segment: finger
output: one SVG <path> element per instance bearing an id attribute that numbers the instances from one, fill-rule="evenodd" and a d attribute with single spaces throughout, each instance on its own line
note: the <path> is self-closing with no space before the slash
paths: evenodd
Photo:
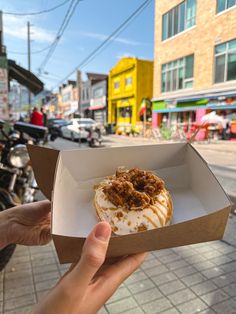
<path id="1" fill-rule="evenodd" d="M 73 269 L 68 275 L 65 279 L 70 282 L 70 285 L 76 288 L 83 289 L 87 287 L 98 270 L 104 262 L 108 245 L 111 233 L 110 225 L 106 222 L 99 222 L 95 227 L 86 240 L 83 249 L 81 258 L 77 265 Z"/>
<path id="2" fill-rule="evenodd" d="M 49 223 L 48 225 L 44 226 L 41 230 L 39 238 L 39 245 L 44 245 L 48 244 L 51 240 L 52 239 L 50 225 Z"/>
<path id="3" fill-rule="evenodd" d="M 104 304 L 113 294 L 123 281 L 129 277 L 142 263 L 147 255 L 147 253 L 134 254 L 136 255 L 129 256 L 122 260 L 112 265 L 104 271 L 99 279 L 95 283 L 93 288 L 96 295 L 96 299 L 98 300 L 99 304 Z"/>

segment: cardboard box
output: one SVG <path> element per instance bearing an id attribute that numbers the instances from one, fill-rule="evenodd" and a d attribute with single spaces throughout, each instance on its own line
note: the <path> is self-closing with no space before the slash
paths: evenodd
<path id="1" fill-rule="evenodd" d="M 117 167 L 124 166 L 128 168 L 139 167 L 145 170 L 151 170 L 164 179 L 167 188 L 172 196 L 174 208 L 172 225 L 158 229 L 122 236 L 111 236 L 108 252 L 108 256 L 118 256 L 140 252 L 174 247 L 214 240 L 221 239 L 223 236 L 231 204 L 225 192 L 203 159 L 190 143 L 169 143 L 165 144 L 138 146 L 79 150 L 58 151 L 36 146 L 29 146 L 29 151 L 37 181 L 40 188 L 47 198 L 52 200 L 52 234 L 59 259 L 61 263 L 74 262 L 79 259 L 84 240 L 98 220 L 93 203 L 94 193 L 94 185 L 106 176 L 114 174 Z"/>

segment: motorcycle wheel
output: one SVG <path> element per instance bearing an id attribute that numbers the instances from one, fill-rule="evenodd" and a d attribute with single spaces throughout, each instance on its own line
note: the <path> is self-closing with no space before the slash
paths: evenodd
<path id="1" fill-rule="evenodd" d="M 13 254 L 16 247 L 16 245 L 15 244 L 11 244 L 4 248 L 5 249 L 0 250 L 0 271 L 2 271 L 5 267 L 9 261 Z M 2 211 L 15 206 L 15 205 L 12 201 L 12 200 L 9 196 L 5 191 L 0 191 L 0 211 Z"/>

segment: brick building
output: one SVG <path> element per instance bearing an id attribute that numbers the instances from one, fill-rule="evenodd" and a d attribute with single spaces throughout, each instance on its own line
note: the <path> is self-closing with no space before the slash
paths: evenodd
<path id="1" fill-rule="evenodd" d="M 182 122 L 186 121 L 199 122 L 203 114 L 210 110 L 230 110 L 230 114 L 236 106 L 236 0 L 215 0 L 211 1 L 197 0 L 163 0 L 161 1 L 156 1 L 155 10 L 155 46 L 154 69 L 153 114 L 153 127 L 160 125 L 164 115 L 171 113 L 171 119 L 170 123 L 178 121 Z"/>

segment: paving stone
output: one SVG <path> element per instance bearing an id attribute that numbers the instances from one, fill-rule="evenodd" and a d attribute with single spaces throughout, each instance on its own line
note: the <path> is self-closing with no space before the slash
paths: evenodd
<path id="1" fill-rule="evenodd" d="M 224 274 L 224 271 L 219 267 L 215 267 L 211 269 L 209 269 L 202 271 L 202 274 L 209 279 L 220 276 L 220 275 Z"/>
<path id="2" fill-rule="evenodd" d="M 219 314 L 227 313 L 228 314 L 235 314 L 236 312 L 236 301 L 234 299 L 230 299 L 228 300 L 217 304 L 212 307 L 215 312 Z"/>
<path id="3" fill-rule="evenodd" d="M 201 296 L 201 297 L 205 303 L 206 303 L 210 306 L 215 305 L 213 304 L 219 303 L 229 298 L 229 296 L 222 290 L 216 290 L 214 291 L 209 293 Z"/>
<path id="4" fill-rule="evenodd" d="M 129 290 L 125 287 L 122 287 L 118 289 L 115 293 L 107 302 L 107 304 L 108 304 L 112 302 L 117 301 L 119 300 L 127 297 L 131 295 L 130 294 Z"/>
<path id="5" fill-rule="evenodd" d="M 156 288 L 153 288 L 146 291 L 140 292 L 142 293 L 134 294 L 133 296 L 136 300 L 138 304 L 144 304 L 159 298 L 163 297 L 163 296 L 160 291 Z"/>
<path id="6" fill-rule="evenodd" d="M 171 270 L 171 271 L 176 270 L 180 268 L 185 267 L 189 265 L 184 259 L 181 259 L 173 262 L 171 262 L 165 265 Z"/>
<path id="7" fill-rule="evenodd" d="M 153 259 L 145 261 L 142 265 L 141 268 L 144 270 L 154 267 L 160 267 L 158 266 L 162 265 L 160 261 L 155 258 L 153 258 Z"/>
<path id="8" fill-rule="evenodd" d="M 194 248 L 197 252 L 202 254 L 207 253 L 213 250 L 214 250 L 214 246 L 211 244 L 206 244 L 203 246 L 197 247 L 195 246 Z"/>
<path id="9" fill-rule="evenodd" d="M 47 295 L 50 290 L 49 288 L 48 290 L 40 291 L 36 292 L 37 300 L 37 301 L 41 300 Z"/>
<path id="10" fill-rule="evenodd" d="M 236 272 L 234 272 L 230 273 L 224 274 L 218 277 L 213 279 L 213 282 L 219 287 L 223 287 L 228 285 L 234 282 L 236 282 Z"/>
<path id="11" fill-rule="evenodd" d="M 232 272 L 236 270 L 236 261 L 233 261 L 233 262 L 226 264 L 222 265 L 221 268 L 224 272 Z"/>
<path id="12" fill-rule="evenodd" d="M 167 296 L 174 305 L 178 305 L 182 303 L 186 302 L 195 298 L 196 298 L 196 295 L 189 289 L 186 289 L 179 291 L 170 295 Z"/>
<path id="13" fill-rule="evenodd" d="M 107 309 L 109 313 L 116 314 L 120 313 L 124 313 L 124 312 L 134 308 L 137 307 L 137 303 L 136 302 L 132 297 L 128 297 L 128 298 L 111 303 L 107 305 L 106 306 Z"/>
<path id="14" fill-rule="evenodd" d="M 0 302 L 4 301 L 3 300 L 3 291 L 1 291 L 0 294 Z"/>
<path id="15" fill-rule="evenodd" d="M 131 275 L 125 282 L 125 284 L 129 284 L 140 281 L 147 278 L 147 275 L 142 271 L 138 271 L 140 272 L 136 272 Z"/>
<path id="16" fill-rule="evenodd" d="M 144 312 L 141 308 L 137 307 L 135 308 L 134 308 L 130 310 L 123 312 L 126 314 L 143 314 Z"/>
<path id="17" fill-rule="evenodd" d="M 204 294 L 208 293 L 212 291 L 217 290 L 218 287 L 211 281 L 209 280 L 202 282 L 199 284 L 192 286 L 191 287 L 192 290 L 199 296 L 203 295 Z"/>
<path id="18" fill-rule="evenodd" d="M 171 303 L 170 302 L 167 298 L 162 298 L 148 303 L 142 306 L 143 309 L 146 314 L 150 314 L 161 313 L 163 311 L 168 309 L 172 307 Z"/>
<path id="19" fill-rule="evenodd" d="M 198 313 L 207 308 L 207 306 L 204 302 L 199 299 L 195 299 L 177 306 L 178 309 L 181 313 L 186 314 L 190 314 Z"/>
<path id="20" fill-rule="evenodd" d="M 41 259 L 39 259 L 33 260 L 32 263 L 33 267 L 42 266 L 46 265 L 55 264 L 55 262 L 56 262 L 54 257 L 49 257 L 51 258 L 45 259 L 43 258 L 43 254 Z"/>
<path id="21" fill-rule="evenodd" d="M 200 312 L 198 313 L 202 314 L 215 314 L 216 312 L 209 308 L 208 309 Z"/>
<path id="22" fill-rule="evenodd" d="M 33 267 L 33 271 L 34 275 L 45 273 L 53 271 L 58 271 L 58 268 L 56 264 L 49 264 L 51 265 L 47 265 L 41 266 Z"/>
<path id="23" fill-rule="evenodd" d="M 19 264 L 27 262 L 31 261 L 30 260 L 30 258 L 28 254 L 27 255 L 19 256 L 20 257 L 15 257 L 10 260 L 8 264 L 9 266 L 10 267 L 15 264 Z"/>
<path id="24" fill-rule="evenodd" d="M 197 263 L 204 262 L 206 259 L 200 255 L 198 254 L 194 254 L 196 255 L 186 256 L 188 257 L 183 257 L 189 264 L 193 265 Z"/>
<path id="25" fill-rule="evenodd" d="M 179 311 L 176 310 L 178 309 L 172 308 L 170 309 L 169 309 L 166 311 L 161 312 L 161 314 L 179 314 Z"/>
<path id="26" fill-rule="evenodd" d="M 19 279 L 19 280 L 28 276 L 32 276 L 32 270 L 30 267 L 29 269 L 21 270 L 22 271 L 9 272 L 5 274 L 5 280 L 18 279 Z"/>
<path id="27" fill-rule="evenodd" d="M 183 283 L 179 280 L 174 280 L 176 281 L 172 281 L 163 285 L 159 286 L 159 288 L 161 291 L 165 296 L 173 293 L 183 289 L 186 288 Z"/>
<path id="28" fill-rule="evenodd" d="M 30 306 L 29 306 L 18 308 L 14 310 L 8 311 L 4 311 L 4 314 L 25 314 L 30 313 L 32 309 L 32 305 Z"/>
<path id="29" fill-rule="evenodd" d="M 198 263 L 196 263 L 193 265 L 195 269 L 197 269 L 199 271 L 203 271 L 207 269 L 214 268 L 216 265 L 212 262 L 210 260 L 206 260 Z"/>
<path id="30" fill-rule="evenodd" d="M 34 281 L 38 283 L 38 282 L 42 282 L 50 279 L 59 279 L 60 277 L 60 275 L 58 271 L 55 271 L 51 272 L 45 273 L 34 275 Z"/>
<path id="31" fill-rule="evenodd" d="M 18 264 L 14 262 L 14 257 L 13 260 L 12 264 L 9 265 L 9 263 L 5 268 L 5 273 L 19 271 L 27 269 L 31 269 L 31 265 L 30 261 Z"/>
<path id="32" fill-rule="evenodd" d="M 219 251 L 213 250 L 212 251 L 204 253 L 202 256 L 207 259 L 211 259 L 213 258 L 223 256 L 221 255 L 225 254 Z"/>
<path id="33" fill-rule="evenodd" d="M 134 283 L 130 285 L 128 285 L 128 288 L 133 294 L 136 293 L 147 290 L 156 286 L 154 284 L 150 279 L 145 279 L 147 280 L 144 280 Z"/>
<path id="34" fill-rule="evenodd" d="M 98 314 L 107 314 L 108 313 L 105 308 L 106 307 L 102 307 L 97 313 Z"/>
<path id="35" fill-rule="evenodd" d="M 31 275 L 30 277 L 26 277 L 18 279 L 14 279 L 5 281 L 5 290 L 11 289 L 19 287 L 21 287 L 21 288 L 29 285 L 33 285 L 33 280 Z"/>
<path id="36" fill-rule="evenodd" d="M 21 297 L 25 295 L 30 294 L 34 291 L 34 288 L 33 283 L 32 285 L 28 285 L 23 287 L 23 289 L 20 285 L 20 287 L 16 287 L 11 289 L 5 289 L 4 294 L 4 300 L 7 300 L 12 298 Z"/>
<path id="37" fill-rule="evenodd" d="M 167 263 L 175 261 L 181 259 L 181 258 L 178 254 L 174 253 L 172 253 L 170 254 L 165 256 L 161 256 L 157 258 L 163 263 Z"/>
<path id="38" fill-rule="evenodd" d="M 236 251 L 233 252 L 227 255 L 227 257 L 233 260 L 236 260 Z"/>
<path id="39" fill-rule="evenodd" d="M 29 295 L 25 295 L 22 299 L 22 297 L 19 297 L 7 300 L 4 303 L 4 311 L 14 310 L 21 307 L 33 304 L 36 302 L 36 299 L 34 294 L 27 294 Z"/>
<path id="40" fill-rule="evenodd" d="M 221 264 L 225 264 L 231 262 L 231 258 L 222 255 L 222 256 L 217 257 L 209 260 L 211 261 L 211 262 L 218 266 L 223 265 Z"/>
<path id="41" fill-rule="evenodd" d="M 188 287 L 189 285 L 189 287 L 199 283 L 205 280 L 205 277 L 200 274 L 201 273 L 197 273 L 181 278 L 181 279 Z"/>
<path id="42" fill-rule="evenodd" d="M 154 254 L 152 253 L 154 252 L 149 252 L 147 256 L 145 257 L 145 261 L 150 261 L 148 260 L 155 259 L 156 258 Z"/>
<path id="43" fill-rule="evenodd" d="M 40 259 L 41 261 L 42 257 L 42 253 L 38 252 L 34 254 L 31 254 L 31 260 L 36 260 Z M 50 258 L 54 258 L 54 253 L 51 251 L 47 251 L 49 252 L 44 252 L 43 254 L 43 258 L 47 259 Z"/>
<path id="44" fill-rule="evenodd" d="M 155 276 L 151 278 L 154 283 L 158 286 L 160 285 L 174 280 L 178 278 L 177 277 L 174 273 L 170 272 L 169 272 Z"/>
<path id="45" fill-rule="evenodd" d="M 233 283 L 232 283 L 229 285 L 223 288 L 223 289 L 228 295 L 232 297 L 236 297 L 236 282 L 235 282 Z"/>
<path id="46" fill-rule="evenodd" d="M 236 251 L 234 246 L 229 245 L 225 244 L 220 250 L 222 254 L 228 254 Z"/>
<path id="47" fill-rule="evenodd" d="M 0 314 L 4 313 L 3 312 L 3 302 L 0 301 Z"/>
<path id="48" fill-rule="evenodd" d="M 48 290 L 49 289 L 53 287 L 54 287 L 57 282 L 57 279 L 51 279 L 46 281 L 40 282 L 35 284 L 35 288 L 37 292 L 40 291 Z"/>
<path id="49" fill-rule="evenodd" d="M 166 256 L 172 254 L 172 250 L 170 249 L 164 249 L 160 250 L 152 252 L 154 256 L 159 258 L 161 256 Z"/>
<path id="50" fill-rule="evenodd" d="M 150 277 L 152 277 L 159 274 L 162 274 L 169 271 L 167 267 L 165 265 L 161 265 L 161 266 L 150 268 L 146 270 L 145 271 L 146 274 Z"/>
<path id="51" fill-rule="evenodd" d="M 191 274 L 196 273 L 197 271 L 193 266 L 187 265 L 189 266 L 183 267 L 174 271 L 175 274 L 180 278 L 184 277 Z"/>

